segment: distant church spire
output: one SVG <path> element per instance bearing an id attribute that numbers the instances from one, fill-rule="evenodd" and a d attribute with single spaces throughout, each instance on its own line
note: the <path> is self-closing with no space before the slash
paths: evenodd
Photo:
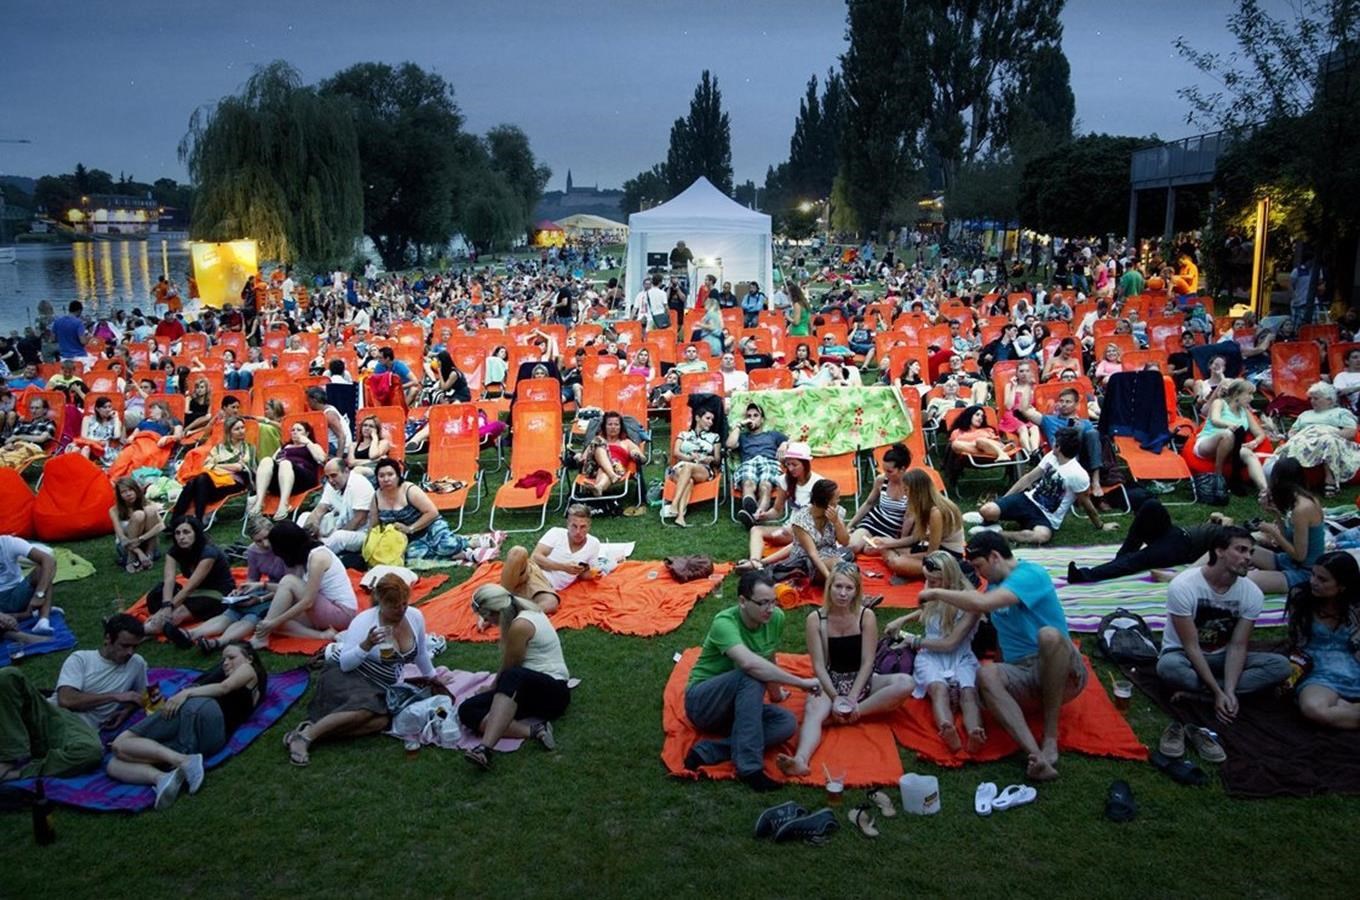
<path id="1" fill-rule="evenodd" d="M 570 193 L 572 189 L 572 176 L 570 168 L 567 173 L 566 180 L 566 192 Z"/>

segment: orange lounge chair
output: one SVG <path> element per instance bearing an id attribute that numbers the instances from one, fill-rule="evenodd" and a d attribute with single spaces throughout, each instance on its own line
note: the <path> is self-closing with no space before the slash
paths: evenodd
<path id="1" fill-rule="evenodd" d="M 715 477 L 705 482 L 693 484 L 689 502 L 690 508 L 699 503 L 713 501 L 713 516 L 710 524 L 716 524 L 718 520 L 721 490 L 724 478 L 724 463 L 720 459 Z M 668 454 L 668 468 L 677 462 L 674 453 L 674 437 L 690 427 L 692 415 L 687 396 L 684 395 L 672 398 L 670 408 L 670 424 L 671 448 Z M 668 477 L 663 484 L 663 501 L 668 505 L 673 502 L 677 483 Z"/>
<path id="2" fill-rule="evenodd" d="M 480 507 L 484 477 L 479 466 L 479 420 L 477 408 L 473 403 L 461 404 L 441 404 L 430 407 L 428 423 L 430 434 L 426 476 L 424 486 L 431 501 L 441 513 L 458 511 L 458 520 L 455 530 L 461 530 L 469 496 L 475 485 L 476 491 L 476 505 L 472 508 L 475 513 Z M 463 487 L 453 491 L 440 492 L 431 489 L 431 484 L 446 479 L 462 483 Z"/>
<path id="3" fill-rule="evenodd" d="M 563 444 L 560 403 L 536 403 L 522 400 L 513 406 L 511 412 L 512 445 L 506 478 L 493 499 L 489 528 L 495 530 L 495 517 L 498 510 L 518 510 L 540 508 L 540 520 L 536 526 L 526 529 L 500 529 L 519 532 L 540 530 L 546 522 L 547 507 L 559 482 Z M 550 475 L 545 491 L 535 487 L 517 487 L 516 483 L 526 476 L 541 471 Z"/>

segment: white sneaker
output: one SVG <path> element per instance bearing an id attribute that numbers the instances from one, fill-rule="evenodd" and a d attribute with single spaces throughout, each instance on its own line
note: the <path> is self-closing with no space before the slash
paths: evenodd
<path id="1" fill-rule="evenodd" d="M 963 523 L 969 525 L 981 525 L 985 523 L 980 513 L 976 511 L 971 511 L 963 513 L 962 518 Z"/>
<path id="2" fill-rule="evenodd" d="M 675 513 L 672 504 L 667 502 L 661 506 L 660 516 L 662 519 L 674 517 Z"/>
<path id="3" fill-rule="evenodd" d="M 32 626 L 32 633 L 38 635 L 52 635 L 54 630 L 47 617 L 42 617 Z"/>
<path id="4" fill-rule="evenodd" d="M 990 524 L 988 525 L 979 525 L 972 528 L 968 532 L 970 536 L 985 532 L 1002 532 L 1002 526 L 998 524 Z"/>
<path id="5" fill-rule="evenodd" d="M 154 808 L 159 811 L 168 808 L 175 800 L 184 784 L 185 776 L 181 768 L 176 768 L 158 778 L 155 784 L 155 799 Z"/>
<path id="6" fill-rule="evenodd" d="M 186 786 L 190 794 L 196 794 L 203 784 L 205 776 L 204 759 L 202 754 L 194 754 L 189 756 L 181 767 L 183 772 Z"/>

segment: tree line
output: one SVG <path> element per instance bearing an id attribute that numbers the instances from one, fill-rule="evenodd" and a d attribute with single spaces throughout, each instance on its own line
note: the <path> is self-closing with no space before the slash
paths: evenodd
<path id="1" fill-rule="evenodd" d="M 482 136 L 467 132 L 450 83 L 414 64 L 358 63 L 315 85 L 304 85 L 297 71 L 281 60 L 257 70 L 239 93 L 194 112 L 178 151 L 196 186 L 192 232 L 197 239 L 224 240 L 247 236 L 259 242 L 263 257 L 326 267 L 351 261 L 360 234 L 369 237 L 389 270 L 422 263 L 460 234 L 480 249 L 502 246 L 525 233 L 551 171 L 536 161 L 526 135 L 514 125 L 499 125 Z"/>

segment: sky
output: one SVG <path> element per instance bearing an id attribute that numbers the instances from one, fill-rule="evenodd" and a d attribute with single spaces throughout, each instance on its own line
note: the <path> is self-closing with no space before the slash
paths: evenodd
<path id="1" fill-rule="evenodd" d="M 735 180 L 763 182 L 766 168 L 787 158 L 789 138 L 808 76 L 825 74 L 845 48 L 844 4 L 833 0 L 676 0 L 488 3 L 453 0 L 275 0 L 211 4 L 195 0 L 134 0 L 126 3 L 0 0 L 0 140 L 26 138 L 31 144 L 0 143 L 0 174 L 37 175 L 72 171 L 77 162 L 148 182 L 163 177 L 186 179 L 175 150 L 193 110 L 237 91 L 256 66 L 284 58 L 311 84 L 359 61 L 414 62 L 450 80 L 469 130 L 483 132 L 500 123 L 523 127 L 538 158 L 554 171 L 548 189 L 560 189 L 570 168 L 575 185 L 614 187 L 665 157 L 671 121 L 684 114 L 703 68 L 716 74 L 731 122 Z M 1079 130 L 1179 138 L 1202 131 L 1185 123 L 1187 107 L 1175 92 L 1202 79 L 1171 42 L 1183 33 L 1200 49 L 1230 52 L 1234 46 L 1224 24 L 1233 0 L 1145 0 L 1131 7 L 1106 0 L 1069 0 L 1063 15 L 1065 51 L 1071 64 Z M 1287 0 L 1266 0 L 1267 9 L 1287 6 Z"/>

